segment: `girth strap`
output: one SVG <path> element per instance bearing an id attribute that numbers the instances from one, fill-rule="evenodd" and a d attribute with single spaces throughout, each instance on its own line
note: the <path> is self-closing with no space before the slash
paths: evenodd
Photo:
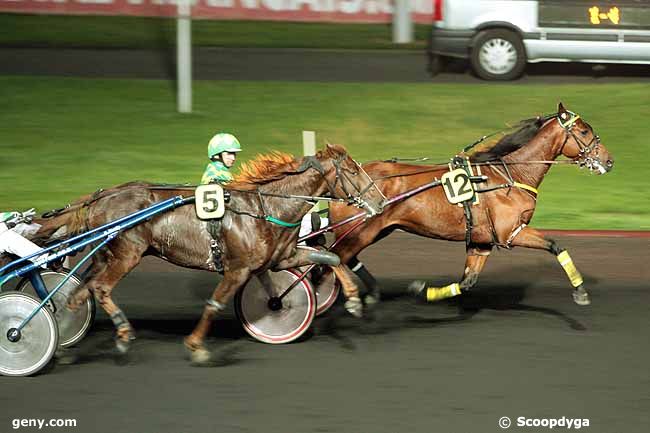
<path id="1" fill-rule="evenodd" d="M 223 274 L 224 270 L 223 263 L 223 250 L 220 243 L 221 219 L 212 219 L 207 221 L 207 230 L 211 237 L 210 246 L 212 259 L 217 272 Z"/>

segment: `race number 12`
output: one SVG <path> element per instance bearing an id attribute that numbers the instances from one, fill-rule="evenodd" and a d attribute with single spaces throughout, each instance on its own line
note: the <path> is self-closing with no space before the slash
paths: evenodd
<path id="1" fill-rule="evenodd" d="M 456 169 L 446 173 L 440 178 L 447 198 L 450 203 L 455 204 L 472 199 L 474 195 L 474 191 L 467 172 L 461 168 Z"/>

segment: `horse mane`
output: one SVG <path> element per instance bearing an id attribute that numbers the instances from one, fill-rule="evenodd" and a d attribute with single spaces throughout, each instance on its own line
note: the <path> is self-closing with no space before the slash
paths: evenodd
<path id="1" fill-rule="evenodd" d="M 258 154 L 254 159 L 242 164 L 240 171 L 235 177 L 233 181 L 227 184 L 227 188 L 238 189 L 253 189 L 260 185 L 268 183 L 272 181 L 284 178 L 289 175 L 297 173 L 300 160 L 296 160 L 292 155 L 283 152 L 275 151 L 264 154 Z M 317 152 L 316 158 L 321 159 L 329 157 L 336 157 L 347 153 L 346 149 L 342 146 L 338 145 L 328 145 L 325 149 Z"/>
<path id="2" fill-rule="evenodd" d="M 242 164 L 240 171 L 234 178 L 233 182 L 230 183 L 229 186 L 237 184 L 261 184 L 266 183 L 284 176 L 292 168 L 295 161 L 293 155 L 277 151 L 273 151 L 265 154 L 259 154 L 253 159 Z"/>
<path id="3" fill-rule="evenodd" d="M 546 121 L 554 116 L 540 116 L 519 121 L 513 128 L 517 128 L 516 130 L 504 136 L 494 144 L 483 149 L 478 150 L 469 155 L 472 162 L 484 162 L 498 159 L 519 149 L 532 140 L 537 134 Z"/>

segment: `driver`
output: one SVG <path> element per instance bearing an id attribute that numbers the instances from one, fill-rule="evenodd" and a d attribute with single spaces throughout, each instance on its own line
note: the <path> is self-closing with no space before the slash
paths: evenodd
<path id="1" fill-rule="evenodd" d="M 212 182 L 227 183 L 233 180 L 233 176 L 230 170 L 234 164 L 236 159 L 237 153 L 241 151 L 241 146 L 237 138 L 232 134 L 220 132 L 213 136 L 208 145 L 208 157 L 210 161 L 207 166 L 201 179 L 201 184 L 206 184 Z"/>
<path id="2" fill-rule="evenodd" d="M 9 253 L 21 257 L 25 257 L 40 251 L 42 249 L 25 237 L 35 233 L 40 227 L 40 225 L 31 223 L 33 217 L 35 213 L 34 209 L 29 210 L 21 213 L 16 211 L 0 212 L 0 254 Z M 35 262 L 39 257 L 35 256 L 30 261 Z"/>

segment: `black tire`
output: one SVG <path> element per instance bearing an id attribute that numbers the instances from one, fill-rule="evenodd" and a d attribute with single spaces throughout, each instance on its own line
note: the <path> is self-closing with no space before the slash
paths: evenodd
<path id="1" fill-rule="evenodd" d="M 503 29 L 491 29 L 479 32 L 475 38 L 472 47 L 470 59 L 473 71 L 479 77 L 486 80 L 493 80 L 504 81 L 517 79 L 523 74 L 526 64 L 526 55 L 523 43 L 519 35 L 511 31 Z M 490 62 L 489 53 L 492 52 L 494 61 Z"/>
<path id="2" fill-rule="evenodd" d="M 431 76 L 434 77 L 443 71 L 445 67 L 446 63 L 446 59 L 442 56 L 434 54 L 430 54 L 429 57 L 428 68 L 427 68 Z"/>

